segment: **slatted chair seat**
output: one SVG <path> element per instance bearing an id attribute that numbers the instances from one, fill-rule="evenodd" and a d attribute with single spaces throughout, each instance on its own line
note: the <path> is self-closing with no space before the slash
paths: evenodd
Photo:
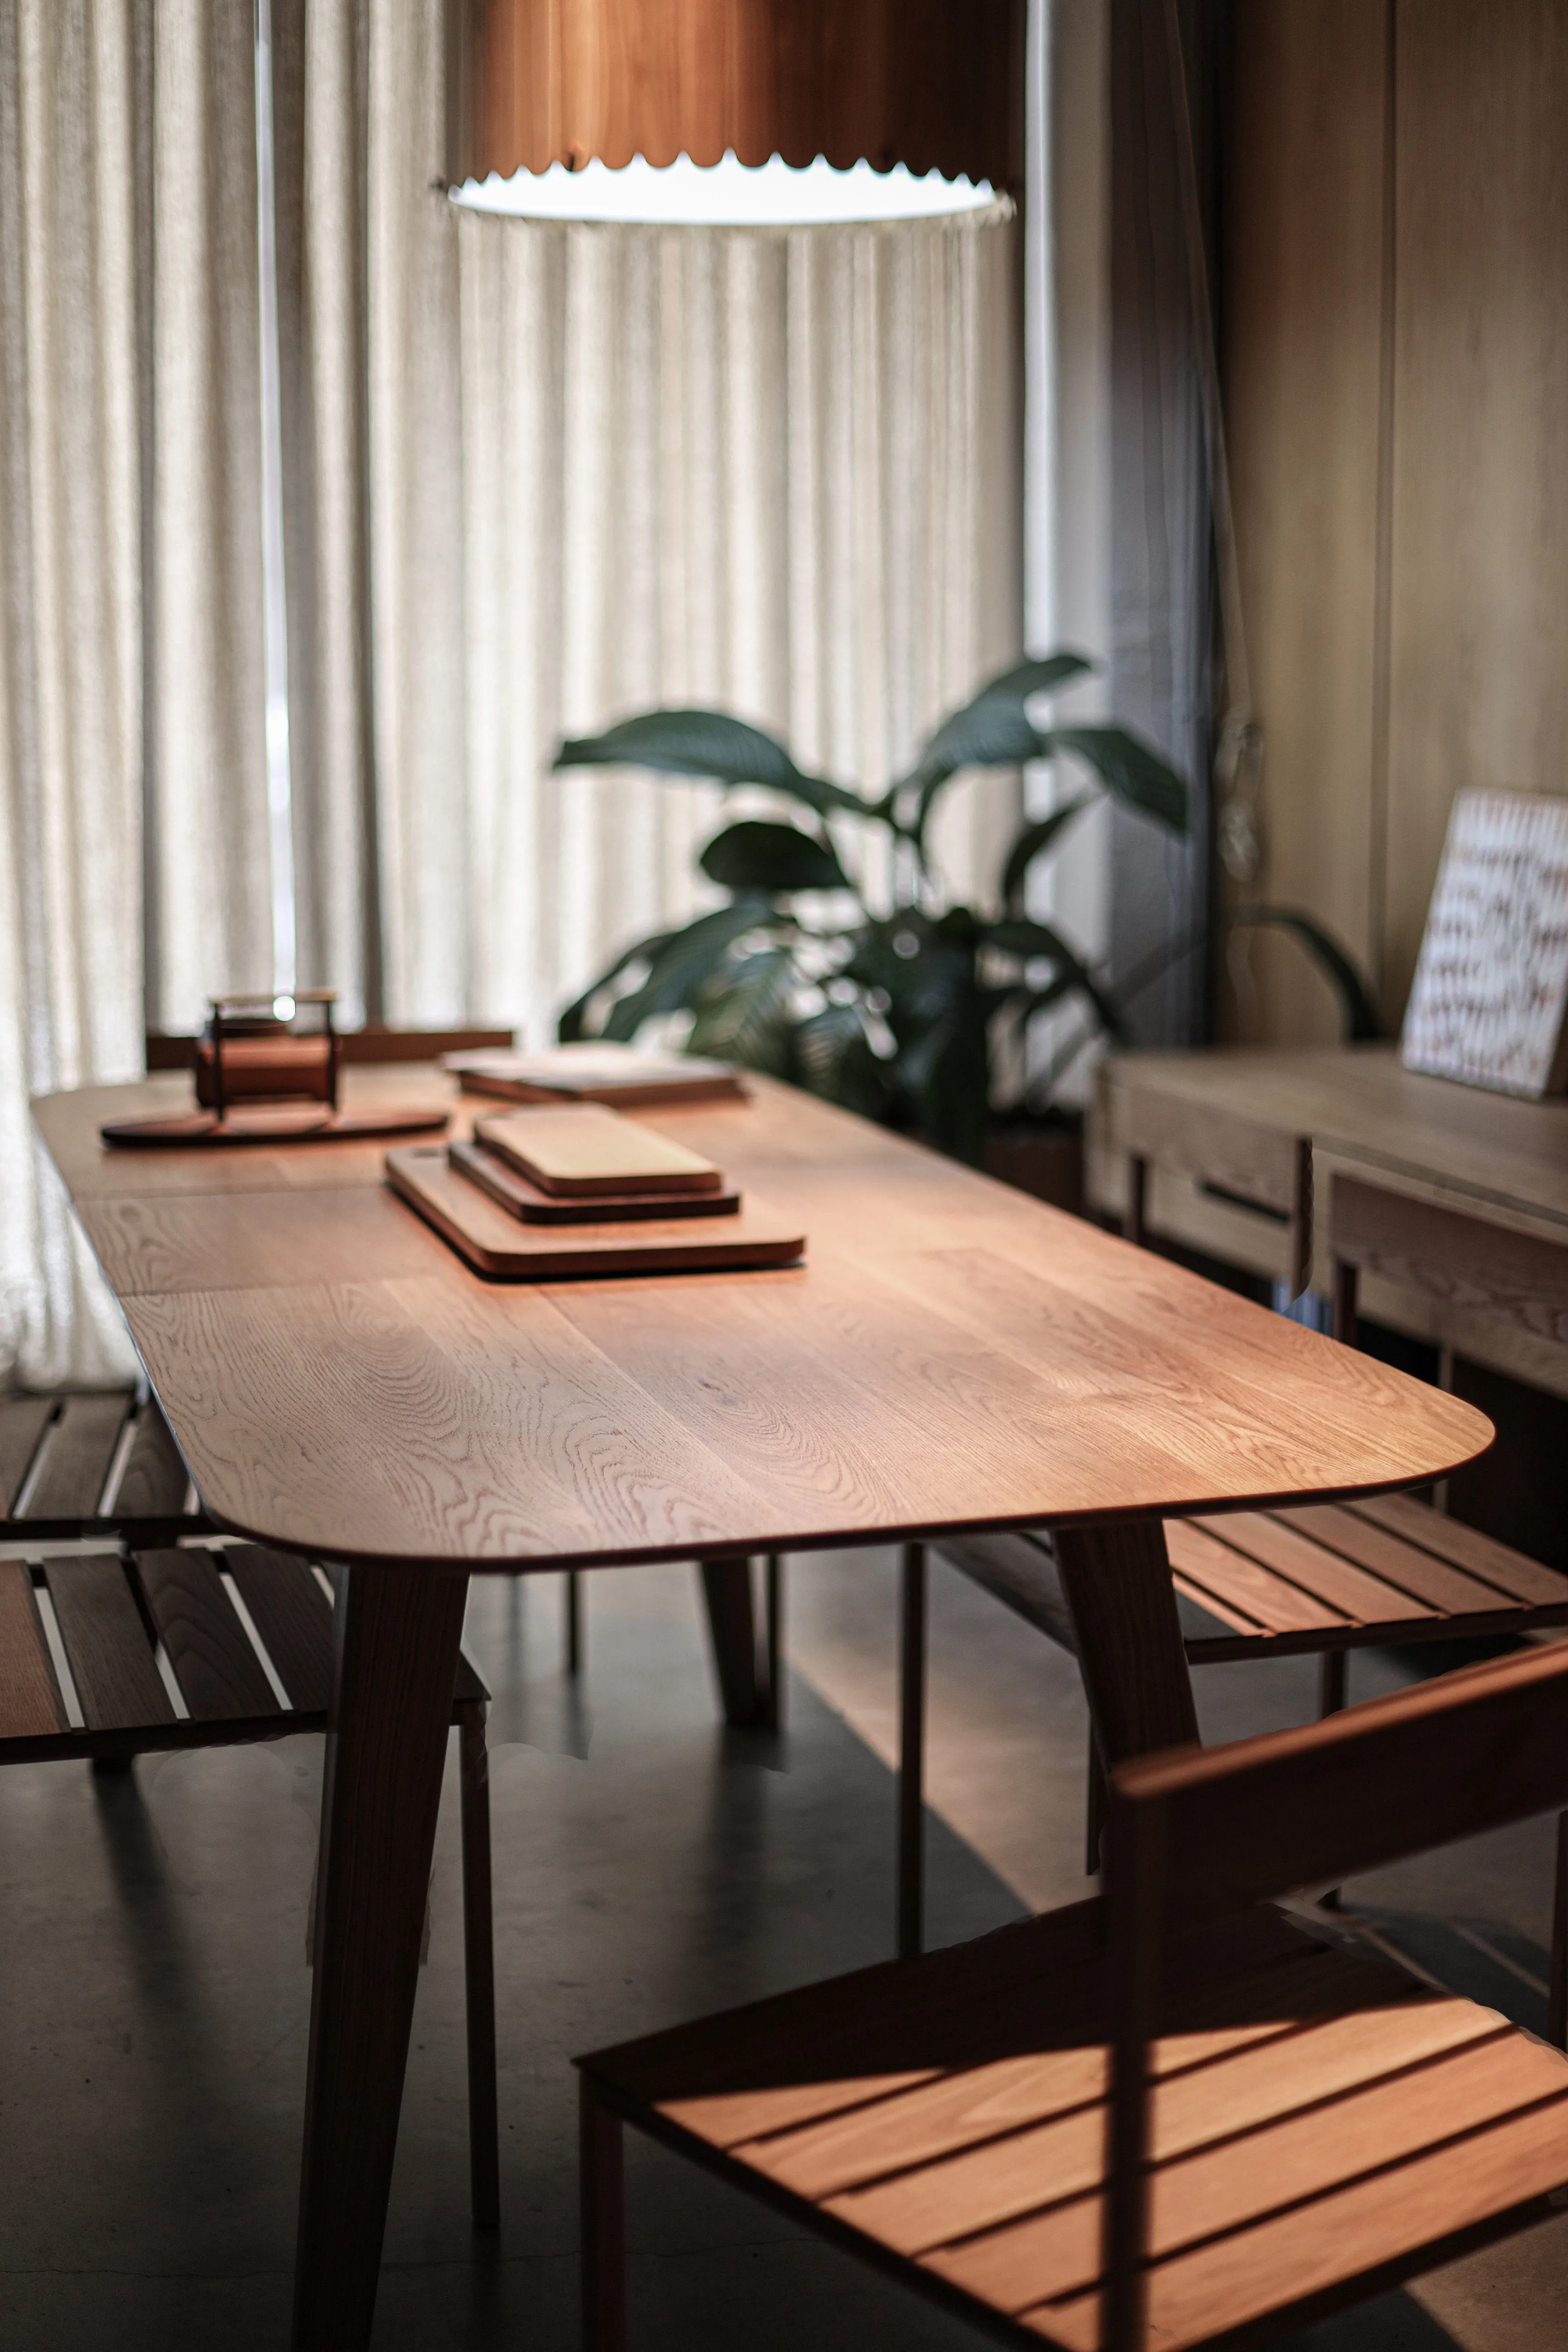
<path id="1" fill-rule="evenodd" d="M 187 1471 L 155 1399 L 112 1391 L 76 1393 L 61 1397 L 15 1396 L 0 1399 L 0 1535 L 47 1540 L 121 1535 L 149 1543 L 209 1529 L 211 1525 L 194 1496 Z"/>
<path id="2" fill-rule="evenodd" d="M 107 1763 L 150 1752 L 256 1742 L 328 1728 L 333 1678 L 333 1604 L 325 1577 L 302 1559 L 258 1547 L 163 1546 L 131 1552 L 0 1559 L 0 1765 L 77 1758 Z M 452 1715 L 460 1733 L 470 2134 L 474 2218 L 480 2227 L 497 2226 L 499 2203 L 489 1801 L 485 1719 L 489 1691 L 468 1658 L 460 1654 Z"/>
<path id="3" fill-rule="evenodd" d="M 1208 1752 L 1187 1746 L 1114 1771 L 1107 1895 L 921 1958 L 885 1964 L 580 2059 L 586 2352 L 622 2352 L 625 2317 L 621 2124 L 631 2124 L 1003 2340 L 1080 2352 L 1173 2352 L 1264 2340 L 1557 2210 L 1568 2198 L 1568 2058 L 1477 2004 L 1444 1994 L 1344 1937 L 1278 1911 L 1272 1899 L 1334 1870 L 1368 1868 L 1561 1805 L 1568 1796 L 1568 1656 L 1554 1646 L 1434 1681 L 1303 1727 Z"/>
<path id="4" fill-rule="evenodd" d="M 1020 2340 L 1090 2352 L 1099 2345 L 1110 2032 L 1103 1909 L 1092 1901 L 910 1964 L 892 1962 L 580 2061 L 601 2103 L 856 2251 L 915 2265 L 927 2293 L 988 2327 L 1012 2322 Z M 1194 1937 L 1170 1958 L 1155 2063 L 1152 2343 L 1174 2352 L 1265 2316 L 1282 2277 L 1300 2299 L 1299 2248 L 1310 2243 L 1315 2294 L 1399 2259 L 1413 2245 L 1546 2200 L 1568 2179 L 1568 2061 L 1474 2003 L 1436 1994 L 1381 1962 L 1316 1941 L 1279 1916 L 1264 1912 Z"/>

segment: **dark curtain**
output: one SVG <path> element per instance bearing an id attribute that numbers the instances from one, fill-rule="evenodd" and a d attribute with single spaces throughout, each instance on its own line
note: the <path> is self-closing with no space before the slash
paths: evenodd
<path id="1" fill-rule="evenodd" d="M 1198 342 L 1180 173 L 1184 168 L 1165 0 L 1112 0 L 1110 46 L 1111 172 L 1111 709 L 1152 740 L 1189 780 L 1193 793 L 1193 831 L 1183 841 L 1118 809 L 1114 815 L 1110 955 L 1114 981 L 1123 989 L 1152 973 L 1131 1008 L 1136 1038 L 1148 1046 L 1200 1044 L 1207 1034 L 1207 956 L 1201 943 L 1210 901 L 1213 665 L 1211 514 Z M 1213 281 L 1217 97 L 1223 45 L 1224 0 L 1181 0 L 1179 14 L 1202 222 Z"/>

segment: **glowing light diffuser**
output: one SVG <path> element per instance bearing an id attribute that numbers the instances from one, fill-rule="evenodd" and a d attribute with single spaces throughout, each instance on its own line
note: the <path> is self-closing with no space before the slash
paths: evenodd
<path id="1" fill-rule="evenodd" d="M 701 226 L 773 226 L 929 218 L 980 210 L 998 201 L 988 181 L 946 180 L 936 171 L 917 177 L 903 163 L 879 173 L 864 161 L 840 171 L 820 157 L 802 169 L 790 166 L 777 154 L 757 167 L 743 165 L 731 149 L 715 164 L 699 167 L 685 152 L 660 169 L 637 155 L 618 170 L 594 157 L 575 172 L 556 162 L 541 173 L 520 170 L 505 180 L 492 172 L 482 183 L 471 179 L 450 192 L 454 201 L 477 211 L 550 221 Z"/>

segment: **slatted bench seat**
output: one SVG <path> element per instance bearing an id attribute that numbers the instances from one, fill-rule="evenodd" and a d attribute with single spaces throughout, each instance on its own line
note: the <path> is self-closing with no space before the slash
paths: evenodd
<path id="1" fill-rule="evenodd" d="M 188 1475 L 156 1401 L 123 1391 L 0 1397 L 0 1538 L 15 1535 L 43 1540 L 125 1533 L 153 1543 L 211 1528 L 193 1495 Z"/>
<path id="2" fill-rule="evenodd" d="M 1194 1664 L 1288 1654 L 1321 1654 L 1327 1667 L 1324 1713 L 1343 1703 L 1344 1654 L 1357 1647 L 1531 1632 L 1568 1624 L 1568 1578 L 1407 1496 L 1275 1511 L 1255 1511 L 1165 1523 L 1164 1530 L 1189 1661 Z M 1026 1532 L 944 1540 L 940 1554 L 1069 1651 L 1076 1643 L 1047 1537 Z"/>
<path id="3" fill-rule="evenodd" d="M 0 1765 L 68 1759 L 126 1760 L 141 1753 L 255 1742 L 328 1729 L 333 1675 L 333 1605 L 326 1575 L 300 1559 L 253 1546 L 184 1546 L 0 1561 Z M 498 2226 L 499 2201 L 490 1863 L 485 1685 L 467 1657 L 460 1655 L 452 1711 L 460 1743 L 471 2178 L 474 2221 L 482 2228 Z"/>

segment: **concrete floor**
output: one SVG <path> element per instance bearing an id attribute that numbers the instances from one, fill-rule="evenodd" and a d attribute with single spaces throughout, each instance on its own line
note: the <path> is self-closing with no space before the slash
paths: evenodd
<path id="1" fill-rule="evenodd" d="M 787 1729 L 781 1746 L 718 1730 L 691 1570 L 605 1572 L 587 1580 L 588 1674 L 577 1705 L 561 1678 L 558 1581 L 475 1587 L 468 1644 L 497 1694 L 491 1722 L 505 2227 L 493 2245 L 468 2231 L 455 1785 L 444 1808 L 375 2337 L 378 2352 L 461 2347 L 562 2352 L 575 2342 L 574 2099 L 568 2053 L 885 1955 L 891 1926 L 894 1561 L 877 1552 L 791 1563 Z M 7 2352 L 258 2352 L 285 2345 L 310 1982 L 305 1956 L 321 1744 L 300 1738 L 269 1748 L 145 1759 L 118 1781 L 68 1764 L 0 1772 L 0 2342 Z M 1079 1892 L 1085 1715 L 1072 1664 L 949 1570 L 932 1573 L 930 1939 L 947 1942 Z M 633 2352 L 973 2347 L 970 2332 L 634 2137 L 628 2179 Z M 1356 1908 L 1435 1972 L 1535 2025 L 1542 2015 L 1550 1830 L 1537 1823 L 1356 1886 Z M 1309 2332 L 1300 2352 L 1549 2352 L 1568 2344 L 1568 2218 Z M 1198 1685 L 1207 1737 L 1226 1738 L 1312 1712 L 1310 1665 L 1210 1669 Z M 1396 1661 L 1358 1661 L 1352 1696 L 1397 1679 Z"/>

